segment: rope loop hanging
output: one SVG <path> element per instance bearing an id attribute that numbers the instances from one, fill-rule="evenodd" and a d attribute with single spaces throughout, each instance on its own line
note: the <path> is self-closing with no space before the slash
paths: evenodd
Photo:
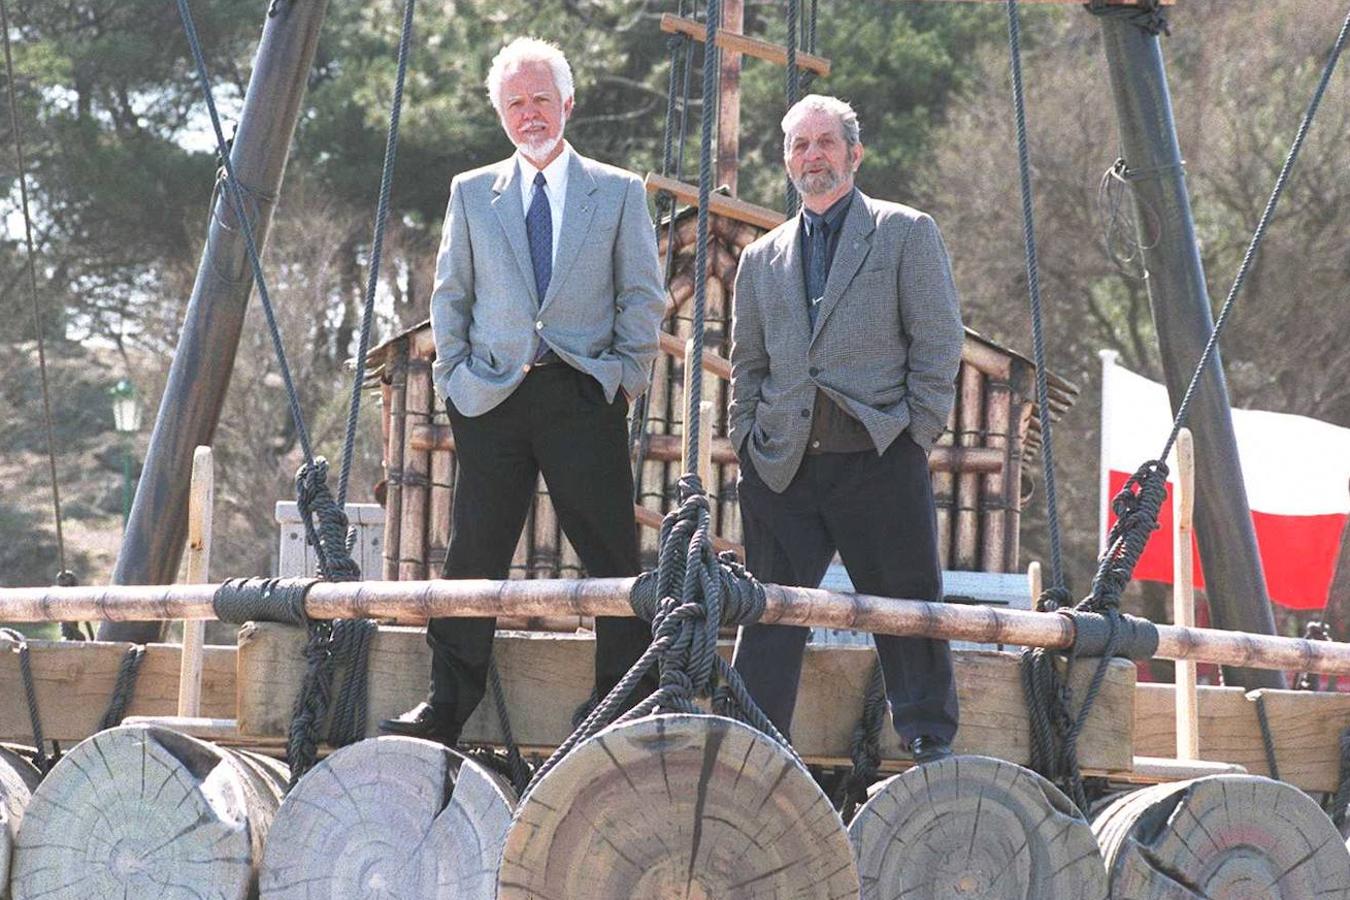
<path id="1" fill-rule="evenodd" d="M 32 733 L 35 751 L 34 764 L 44 776 L 56 762 L 56 758 L 47 756 L 45 737 L 43 730 L 31 665 L 30 651 L 26 637 L 20 632 L 12 628 L 0 627 L 0 639 L 10 642 L 12 652 L 17 654 L 21 681 Z"/>

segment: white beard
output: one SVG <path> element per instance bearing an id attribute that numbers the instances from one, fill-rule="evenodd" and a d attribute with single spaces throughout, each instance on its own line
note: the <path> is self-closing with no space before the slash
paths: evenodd
<path id="1" fill-rule="evenodd" d="M 563 133 L 561 129 L 556 138 L 544 138 L 534 141 L 516 143 L 517 150 L 530 161 L 537 162 L 545 160 L 563 140 Z"/>

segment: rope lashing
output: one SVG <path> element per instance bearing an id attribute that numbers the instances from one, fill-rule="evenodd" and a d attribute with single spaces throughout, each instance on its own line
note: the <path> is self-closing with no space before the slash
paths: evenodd
<path id="1" fill-rule="evenodd" d="M 1339 742 L 1338 788 L 1328 799 L 1329 813 L 1334 824 L 1344 832 L 1350 812 L 1350 726 L 1341 731 Z"/>
<path id="2" fill-rule="evenodd" d="M 1129 265 L 1137 260 L 1142 263 L 1143 252 L 1157 248 L 1162 230 L 1160 216 L 1155 208 L 1143 195 L 1131 190 L 1134 183 L 1149 178 L 1157 178 L 1177 168 L 1184 170 L 1184 162 L 1141 168 L 1130 168 L 1123 157 L 1118 159 L 1102 174 L 1097 191 L 1098 214 L 1103 222 L 1103 246 L 1108 256 L 1122 272 L 1128 272 Z M 1135 199 L 1136 205 L 1141 207 L 1146 221 L 1141 225 L 1129 205 L 1124 202 L 1127 192 Z M 1122 254 L 1117 252 L 1116 248 L 1119 243 L 1126 251 Z"/>
<path id="3" fill-rule="evenodd" d="M 344 510 L 335 500 L 327 484 L 328 462 L 321 456 L 299 466 L 296 477 L 297 504 L 309 544 L 317 549 L 319 576 L 328 581 L 344 581 L 361 580 L 360 568 L 350 555 L 355 544 L 356 532 L 349 524 Z"/>
<path id="4" fill-rule="evenodd" d="M 213 596 L 213 609 L 219 620 L 239 625 L 247 621 L 267 621 L 306 627 L 308 635 L 303 653 L 307 667 L 295 702 L 287 745 L 287 760 L 291 770 L 291 787 L 316 762 L 322 724 L 333 708 L 328 739 L 333 746 L 344 746 L 365 736 L 368 705 L 369 648 L 377 626 L 369 619 L 323 621 L 309 619 L 304 608 L 305 594 L 319 580 L 306 578 L 249 578 L 226 580 Z M 340 669 L 344 674 L 334 703 L 334 675 Z"/>
<path id="5" fill-rule="evenodd" d="M 579 726 L 535 773 L 531 789 L 574 747 L 612 723 L 630 721 L 657 712 L 701 713 L 694 698 L 715 696 L 718 712 L 736 717 L 774 739 L 795 757 L 788 741 L 754 703 L 739 676 L 715 650 L 719 627 L 752 624 L 762 616 L 766 603 L 763 589 L 729 553 L 717 556 L 711 544 L 711 506 L 695 475 L 685 474 L 680 481 L 682 504 L 663 519 L 658 567 L 637 577 L 629 598 L 635 614 L 652 622 L 653 640 L 645 652 Z M 627 712 L 619 714 L 640 682 L 655 665 L 659 668 L 658 689 Z"/>
<path id="6" fill-rule="evenodd" d="M 1087 0 L 1085 7 L 1088 12 L 1096 16 L 1122 19 L 1151 35 L 1170 34 L 1170 26 L 1158 0 L 1140 0 L 1133 6 L 1110 5 L 1106 0 Z"/>
<path id="7" fill-rule="evenodd" d="M 12 643 L 11 651 L 18 655 L 19 670 L 32 732 L 35 751 L 34 764 L 44 776 L 55 762 L 55 758 L 47 757 L 45 740 L 31 666 L 30 652 L 26 637 L 14 628 L 0 628 L 0 638 Z"/>
<path id="8" fill-rule="evenodd" d="M 1327 623 L 1314 620 L 1305 624 L 1304 639 L 1310 641 L 1328 641 L 1332 640 L 1331 628 Z M 1304 691 L 1315 691 L 1319 689 L 1320 678 L 1317 672 L 1302 672 L 1297 675 L 1294 684 L 1294 689 Z M 1335 691 L 1334 684 L 1328 688 Z"/>
<path id="9" fill-rule="evenodd" d="M 874 665 L 865 694 L 861 716 L 853 731 L 850 748 L 852 768 L 840 783 L 833 801 L 845 822 L 851 821 L 857 808 L 867 801 L 867 789 L 880 778 L 880 741 L 888 708 L 883 673 L 878 660 Z"/>
<path id="10" fill-rule="evenodd" d="M 121 662 L 107 710 L 100 721 L 99 730 L 104 730 L 118 726 L 125 717 L 132 701 L 146 651 L 145 644 L 134 644 L 129 646 Z"/>
<path id="11" fill-rule="evenodd" d="M 507 765 L 512 785 L 519 797 L 529 785 L 531 775 L 530 769 L 524 761 L 515 740 L 511 726 L 508 709 L 499 671 L 494 660 L 490 660 L 488 671 L 488 682 L 498 714 L 504 744 L 506 748 Z"/>

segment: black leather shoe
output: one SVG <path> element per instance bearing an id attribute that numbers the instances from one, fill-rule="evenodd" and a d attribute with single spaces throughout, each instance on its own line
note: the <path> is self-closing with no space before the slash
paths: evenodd
<path id="1" fill-rule="evenodd" d="M 916 764 L 924 764 L 948 758 L 954 755 L 949 742 L 930 735 L 920 735 L 911 741 L 910 748 Z"/>
<path id="2" fill-rule="evenodd" d="M 394 718 L 382 720 L 379 725 L 380 733 L 421 738 L 440 742 L 451 747 L 455 746 L 459 738 L 459 728 L 455 726 L 449 710 L 435 704 L 422 702 L 403 714 Z"/>

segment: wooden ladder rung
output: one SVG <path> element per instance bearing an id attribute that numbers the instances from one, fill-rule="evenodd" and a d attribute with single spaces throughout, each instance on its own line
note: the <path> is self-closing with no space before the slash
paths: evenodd
<path id="1" fill-rule="evenodd" d="M 710 213 L 766 229 L 772 229 L 785 221 L 786 217 L 780 212 L 718 193 L 713 193 L 710 200 Z M 653 194 L 664 192 L 670 193 L 681 203 L 697 207 L 699 199 L 699 192 L 697 187 L 654 173 L 649 173 L 645 180 L 646 191 Z"/>
<path id="2" fill-rule="evenodd" d="M 721 49 L 737 52 L 783 66 L 787 66 L 787 47 L 733 32 L 718 30 L 715 43 Z M 685 35 L 699 42 L 706 42 L 706 26 L 701 22 L 667 13 L 662 16 L 660 27 L 663 32 Z M 798 50 L 795 59 L 798 68 L 812 72 L 822 77 L 828 77 L 832 65 L 828 59 Z"/>

